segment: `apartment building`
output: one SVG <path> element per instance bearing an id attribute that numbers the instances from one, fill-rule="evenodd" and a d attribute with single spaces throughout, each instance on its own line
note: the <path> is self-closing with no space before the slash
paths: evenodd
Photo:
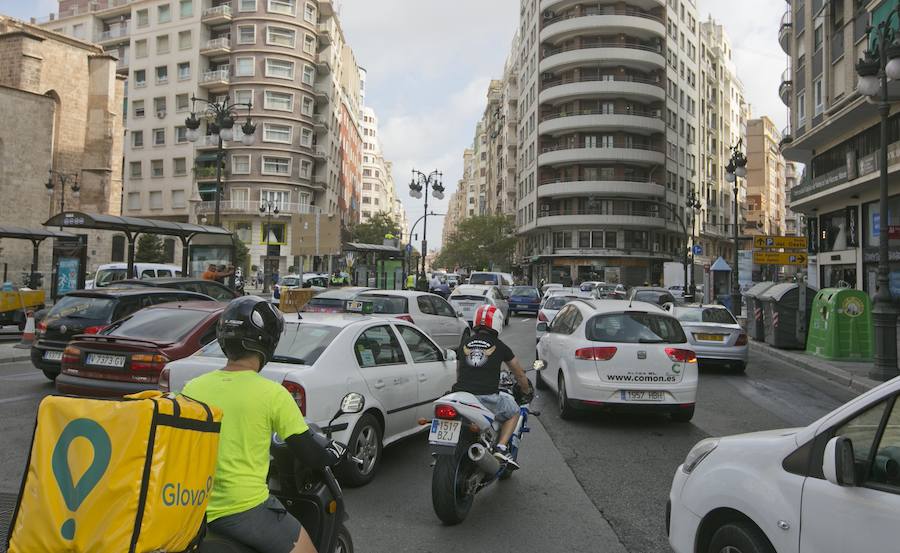
<path id="1" fill-rule="evenodd" d="M 870 2 L 843 0 L 789 0 L 779 31 L 779 42 L 790 58 L 778 92 L 790 111 L 790 125 L 783 140 L 782 153 L 788 160 L 807 164 L 803 181 L 790 190 L 790 210 L 805 215 L 810 240 L 809 283 L 822 287 L 844 284 L 875 294 L 879 233 L 886 228 L 890 237 L 891 283 L 900 280 L 900 247 L 900 232 L 894 237 L 895 229 L 900 229 L 900 119 L 895 104 L 891 112 L 888 144 L 881 145 L 877 108 L 856 91 L 857 80 L 855 64 L 866 48 L 865 32 L 868 24 L 878 25 L 895 6 L 896 2 Z M 889 159 L 890 221 L 879 221 L 879 149 L 887 147 Z M 892 293 L 899 294 L 892 283 Z"/>
<path id="2" fill-rule="evenodd" d="M 364 107 L 362 122 L 363 144 L 363 168 L 361 202 L 361 222 L 367 222 L 374 215 L 380 212 L 394 214 L 395 194 L 392 177 L 383 153 L 378 135 L 378 121 L 375 111 L 369 107 Z"/>
<path id="3" fill-rule="evenodd" d="M 805 225 L 805 216 L 800 213 L 796 213 L 786 206 L 785 209 L 785 234 L 789 236 L 806 236 Z M 785 173 L 784 178 L 786 203 L 789 199 L 791 190 L 800 183 L 802 175 L 802 168 L 798 164 L 785 161 Z"/>
<path id="4" fill-rule="evenodd" d="M 510 54 L 504 65 L 503 78 L 491 81 L 488 89 L 486 107 L 480 124 L 484 132 L 484 149 L 478 155 L 484 156 L 485 182 L 484 213 L 514 216 L 516 207 L 516 159 L 518 144 L 517 136 L 518 122 L 518 98 L 517 73 L 513 53 L 518 49 L 518 35 L 513 40 Z"/>
<path id="5" fill-rule="evenodd" d="M 746 218 L 743 222 L 743 235 L 783 235 L 785 231 L 785 161 L 780 152 L 781 135 L 770 118 L 765 116 L 747 121 L 747 142 L 746 154 L 748 158 L 746 185 Z"/>
<path id="6" fill-rule="evenodd" d="M 232 135 L 224 140 L 225 156 L 219 200 L 221 224 L 232 229 L 251 250 L 251 263 L 281 270 L 307 262 L 293 255 L 292 220 L 313 212 L 347 224 L 353 220 L 354 189 L 360 185 L 359 139 L 360 73 L 330 0 L 111 0 L 105 1 L 61 0 L 59 14 L 43 25 L 68 34 L 94 40 L 119 59 L 118 70 L 128 76 L 126 111 L 125 184 L 125 214 L 171 220 L 213 223 L 215 216 L 218 136 L 205 102 L 191 100 L 195 97 L 220 102 L 226 98 L 239 105 Z M 193 112 L 202 119 L 200 140 L 190 143 L 183 120 Z M 328 268 L 338 250 L 307 261 L 310 267 Z M 244 144 L 242 126 L 249 116 L 256 128 L 252 145 Z M 260 205 L 274 206 L 266 215 L 260 214 Z"/>

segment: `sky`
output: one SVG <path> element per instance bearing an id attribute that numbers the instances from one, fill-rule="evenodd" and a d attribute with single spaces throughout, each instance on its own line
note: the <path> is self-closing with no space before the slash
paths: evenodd
<path id="1" fill-rule="evenodd" d="M 336 0 L 343 29 L 360 65 L 367 69 L 367 104 L 376 111 L 380 124 L 379 133 L 386 159 L 393 162 L 396 187 L 407 211 L 410 226 L 424 213 L 423 200 L 409 197 L 409 183 L 413 167 L 427 173 L 436 169 L 442 171 L 447 197 L 441 201 L 429 201 L 429 211 L 445 214 L 450 194 L 455 190 L 463 168 L 462 151 L 472 143 L 475 126 L 484 110 L 489 80 L 500 77 L 518 22 L 520 0 Z M 779 21 L 786 8 L 785 0 L 697 0 L 701 21 L 710 15 L 724 25 L 733 46 L 735 63 L 754 117 L 769 115 L 780 129 L 786 125 L 787 111 L 777 94 L 781 74 L 788 62 L 777 41 Z M 0 13 L 22 18 L 46 15 L 55 10 L 57 0 L 0 0 Z M 430 251 L 441 243 L 441 217 L 429 218 L 428 239 Z M 421 241 L 421 223 L 415 231 Z"/>

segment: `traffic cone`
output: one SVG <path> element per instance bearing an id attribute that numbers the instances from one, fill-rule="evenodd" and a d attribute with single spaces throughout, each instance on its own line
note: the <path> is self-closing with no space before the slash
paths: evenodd
<path id="1" fill-rule="evenodd" d="M 26 311 L 26 325 L 20 343 L 15 345 L 14 348 L 23 349 L 30 349 L 35 339 L 35 324 L 33 311 Z"/>

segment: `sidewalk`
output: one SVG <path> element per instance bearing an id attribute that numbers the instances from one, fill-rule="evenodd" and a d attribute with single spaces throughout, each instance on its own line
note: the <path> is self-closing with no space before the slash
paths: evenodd
<path id="1" fill-rule="evenodd" d="M 19 342 L 5 342 L 0 344 L 0 363 L 8 363 L 26 361 L 30 361 L 30 349 L 18 349 L 13 347 Z"/>
<path id="2" fill-rule="evenodd" d="M 872 361 L 859 362 L 828 360 L 811 355 L 802 350 L 785 350 L 775 348 L 763 342 L 750 340 L 750 353 L 767 355 L 774 358 L 796 366 L 817 376 L 848 388 L 859 394 L 866 392 L 882 383 L 869 379 L 867 375 L 872 365 Z"/>

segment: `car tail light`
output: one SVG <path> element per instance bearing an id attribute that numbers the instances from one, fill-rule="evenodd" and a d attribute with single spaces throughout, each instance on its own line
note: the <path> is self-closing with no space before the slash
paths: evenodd
<path id="1" fill-rule="evenodd" d="M 400 315 L 399 315 L 395 318 L 406 321 L 410 323 L 414 324 L 414 321 L 411 315 L 406 314 Z"/>
<path id="2" fill-rule="evenodd" d="M 435 405 L 435 417 L 439 419 L 449 419 L 451 420 L 459 418 L 459 415 L 456 409 L 452 406 L 443 404 Z"/>
<path id="3" fill-rule="evenodd" d="M 47 322 L 45 321 L 40 321 L 36 326 L 36 331 L 41 332 L 46 332 L 47 328 Z"/>
<path id="4" fill-rule="evenodd" d="M 588 360 L 609 361 L 617 352 L 617 347 L 589 347 L 587 348 L 581 348 L 576 350 L 575 354 L 576 358 L 583 360 Z"/>
<path id="5" fill-rule="evenodd" d="M 285 380 L 281 383 L 288 391 L 294 399 L 302 413 L 305 417 L 307 409 L 305 388 L 301 385 L 297 383 Z"/>
<path id="6" fill-rule="evenodd" d="M 130 370 L 134 371 L 143 372 L 161 372 L 170 359 L 163 355 L 159 354 L 135 354 L 131 356 Z"/>
<path id="7" fill-rule="evenodd" d="M 666 353 L 672 361 L 686 363 L 696 363 L 697 361 L 695 353 L 690 350 L 675 348 L 665 348 Z"/>
<path id="8" fill-rule="evenodd" d="M 63 352 L 63 355 L 61 361 L 63 363 L 79 363 L 81 356 L 81 351 L 79 348 L 72 346 L 67 346 Z"/>
<path id="9" fill-rule="evenodd" d="M 170 392 L 170 370 L 168 367 L 164 367 L 159 376 L 158 383 L 159 389 L 164 392 Z"/>
<path id="10" fill-rule="evenodd" d="M 83 334 L 97 334 L 106 328 L 106 326 L 104 325 L 99 325 L 97 326 L 92 326 L 88 327 L 83 330 Z"/>
<path id="11" fill-rule="evenodd" d="M 741 333 L 738 338 L 735 345 L 740 346 L 744 346 L 748 344 L 748 338 L 747 334 Z"/>
<path id="12" fill-rule="evenodd" d="M 543 311 L 539 311 L 538 316 L 538 321 L 541 322 L 548 322 L 548 319 Z"/>

